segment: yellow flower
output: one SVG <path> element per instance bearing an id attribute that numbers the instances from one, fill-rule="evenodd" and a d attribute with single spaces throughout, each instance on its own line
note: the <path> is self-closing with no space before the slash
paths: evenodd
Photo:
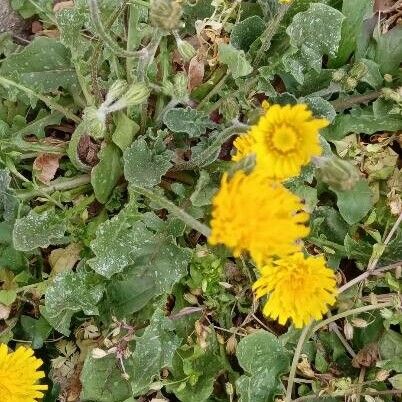
<path id="1" fill-rule="evenodd" d="M 43 385 L 37 384 L 38 380 L 45 377 L 44 371 L 38 371 L 38 368 L 43 364 L 42 360 L 35 358 L 33 350 L 22 347 L 20 347 L 14 352 L 8 353 L 8 347 L 4 344 L 0 344 L 0 398 L 2 402 L 34 402 L 45 395 L 42 391 L 47 390 L 47 385 Z"/>
<path id="2" fill-rule="evenodd" d="M 333 305 L 336 299 L 336 281 L 334 272 L 325 266 L 325 261 L 322 256 L 305 258 L 303 253 L 299 252 L 292 255 L 270 263 L 261 268 L 261 276 L 253 285 L 257 298 L 268 295 L 268 299 L 262 312 L 267 316 L 278 320 L 280 324 L 284 325 L 288 319 L 292 319 L 296 328 L 300 328 L 308 324 L 314 319 L 319 320 L 328 310 L 328 306 Z"/>
<path id="3" fill-rule="evenodd" d="M 286 189 L 279 183 L 271 181 L 255 172 L 247 175 L 242 171 L 237 171 L 231 179 L 225 173 L 222 179 L 220 190 L 214 198 L 211 225 L 211 234 L 209 241 L 211 245 L 224 244 L 233 250 L 233 255 L 238 256 L 244 251 L 248 251 L 251 256 L 257 264 L 261 264 L 273 256 L 281 256 L 293 253 L 298 249 L 297 241 L 308 235 L 309 230 L 304 224 L 309 218 L 308 214 L 301 211 L 303 206 L 299 198 Z"/>
<path id="4" fill-rule="evenodd" d="M 289 105 L 284 106 L 276 105 L 269 107 L 256 125 L 252 126 L 248 134 L 256 142 L 249 150 L 256 154 L 256 168 L 267 177 L 275 179 L 286 179 L 295 176 L 299 174 L 302 166 L 308 164 L 313 156 L 317 156 L 321 154 L 321 147 L 319 141 L 319 130 L 327 126 L 330 123 L 325 119 L 317 119 L 312 116 L 312 112 L 308 110 L 307 105 L 303 104 L 298 104 L 293 106 Z"/>
<path id="5" fill-rule="evenodd" d="M 254 137 L 248 134 L 245 134 L 238 136 L 235 140 L 233 144 L 236 150 L 236 153 L 232 156 L 232 160 L 236 162 L 240 161 L 241 160 L 245 157 L 253 153 L 254 153 L 255 141 Z"/>

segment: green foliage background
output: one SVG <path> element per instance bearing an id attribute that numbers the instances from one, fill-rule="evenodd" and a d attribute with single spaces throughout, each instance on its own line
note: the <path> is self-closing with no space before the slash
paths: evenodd
<path id="1" fill-rule="evenodd" d="M 400 155 L 402 140 L 402 25 L 391 18 L 399 9 L 385 11 L 379 20 L 372 0 L 295 0 L 287 7 L 274 0 L 226 1 L 98 1 L 99 11 L 91 14 L 88 1 L 76 0 L 54 8 L 52 0 L 12 0 L 12 6 L 24 17 L 42 22 L 42 35 L 33 35 L 28 44 L 18 45 L 9 33 L 0 34 L 0 315 L 0 341 L 11 345 L 29 343 L 44 361 L 49 391 L 44 401 L 125 402 L 159 400 L 190 402 L 214 401 L 269 402 L 285 395 L 286 384 L 300 331 L 264 319 L 250 289 L 257 273 L 248 259 L 233 259 L 228 250 L 209 247 L 201 234 L 188 225 L 180 210 L 208 225 L 212 198 L 218 188 L 221 174 L 229 168 L 231 140 L 259 117 L 261 100 L 282 104 L 308 103 L 316 116 L 326 117 L 332 124 L 322 132 L 322 144 L 328 165 L 312 164 L 285 185 L 304 200 L 306 210 L 311 213 L 311 232 L 305 247 L 310 254 L 323 253 L 343 284 L 363 274 L 362 280 L 342 293 L 331 314 L 336 317 L 329 326 L 317 323 L 303 347 L 294 398 L 343 400 L 345 396 L 363 394 L 367 401 L 396 399 L 402 387 L 401 283 L 402 231 L 397 217 L 402 213 Z M 151 92 L 146 100 L 108 115 L 103 128 L 86 119 L 88 111 L 100 106 L 112 84 L 120 79 L 145 83 Z M 55 179 L 42 183 L 35 160 L 44 154 L 60 157 Z M 176 41 L 172 31 L 188 44 Z"/>

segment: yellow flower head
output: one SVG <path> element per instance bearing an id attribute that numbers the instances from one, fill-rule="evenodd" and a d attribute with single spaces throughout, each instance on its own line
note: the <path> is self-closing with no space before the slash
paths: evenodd
<path id="1" fill-rule="evenodd" d="M 314 319 L 319 320 L 328 310 L 328 306 L 333 305 L 336 299 L 336 281 L 334 272 L 326 266 L 323 256 L 306 258 L 299 252 L 292 255 L 270 263 L 261 268 L 261 276 L 255 283 L 253 287 L 258 298 L 268 295 L 268 299 L 262 312 L 267 316 L 277 320 L 283 325 L 291 318 L 296 328 L 300 328 L 308 324 Z"/>
<path id="2" fill-rule="evenodd" d="M 302 166 L 308 164 L 313 156 L 317 156 L 321 154 L 321 147 L 319 141 L 319 130 L 327 126 L 330 123 L 325 119 L 317 119 L 312 116 L 312 113 L 305 104 L 298 104 L 293 106 L 289 105 L 284 106 L 276 105 L 269 107 L 256 125 L 252 126 L 248 134 L 255 142 L 251 149 L 252 152 L 256 154 L 256 168 L 260 170 L 265 176 L 275 179 L 286 179 L 295 176 L 299 174 Z"/>
<path id="3" fill-rule="evenodd" d="M 239 256 L 244 251 L 248 251 L 257 264 L 261 264 L 273 256 L 283 256 L 294 252 L 298 249 L 297 241 L 308 235 L 309 230 L 304 224 L 309 218 L 308 214 L 301 211 L 303 206 L 299 198 L 283 187 L 280 183 L 272 182 L 255 172 L 247 175 L 242 171 L 237 171 L 231 179 L 225 173 L 222 179 L 220 190 L 214 198 L 211 225 L 211 234 L 209 241 L 211 245 L 223 244 L 232 249 L 235 256 Z"/>
<path id="4" fill-rule="evenodd" d="M 254 153 L 255 141 L 254 137 L 248 134 L 245 134 L 238 136 L 233 143 L 233 145 L 236 149 L 236 153 L 232 156 L 232 160 L 236 162 L 240 161 L 241 160 L 245 157 Z"/>
<path id="5" fill-rule="evenodd" d="M 8 347 L 4 344 L 0 344 L 0 398 L 2 402 L 34 402 L 45 395 L 42 391 L 47 389 L 46 385 L 37 384 L 38 380 L 45 377 L 44 371 L 38 371 L 38 368 L 43 364 L 42 360 L 35 358 L 33 350 L 22 347 L 18 348 L 15 352 L 8 353 Z"/>

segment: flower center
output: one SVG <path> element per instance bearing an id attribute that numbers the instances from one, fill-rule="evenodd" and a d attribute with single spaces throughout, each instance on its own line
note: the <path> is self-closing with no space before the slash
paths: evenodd
<path id="1" fill-rule="evenodd" d="M 272 143 L 276 150 L 283 152 L 287 152 L 291 151 L 295 149 L 297 144 L 297 135 L 294 129 L 288 126 L 281 126 L 276 129 L 273 134 L 272 139 Z"/>

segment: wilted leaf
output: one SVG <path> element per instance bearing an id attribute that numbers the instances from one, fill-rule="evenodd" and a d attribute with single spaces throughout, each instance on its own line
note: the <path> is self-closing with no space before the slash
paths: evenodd
<path id="1" fill-rule="evenodd" d="M 59 161 L 62 155 L 44 153 L 46 154 L 41 154 L 37 156 L 33 163 L 33 167 L 36 172 L 37 177 L 40 182 L 47 184 L 54 178 L 57 171 L 59 167 Z"/>
<path id="2" fill-rule="evenodd" d="M 81 245 L 75 243 L 71 243 L 65 248 L 60 248 L 53 250 L 50 254 L 49 259 L 49 263 L 52 268 L 52 273 L 57 274 L 66 271 L 70 271 L 75 265 L 80 258 L 80 253 L 82 249 Z"/>

